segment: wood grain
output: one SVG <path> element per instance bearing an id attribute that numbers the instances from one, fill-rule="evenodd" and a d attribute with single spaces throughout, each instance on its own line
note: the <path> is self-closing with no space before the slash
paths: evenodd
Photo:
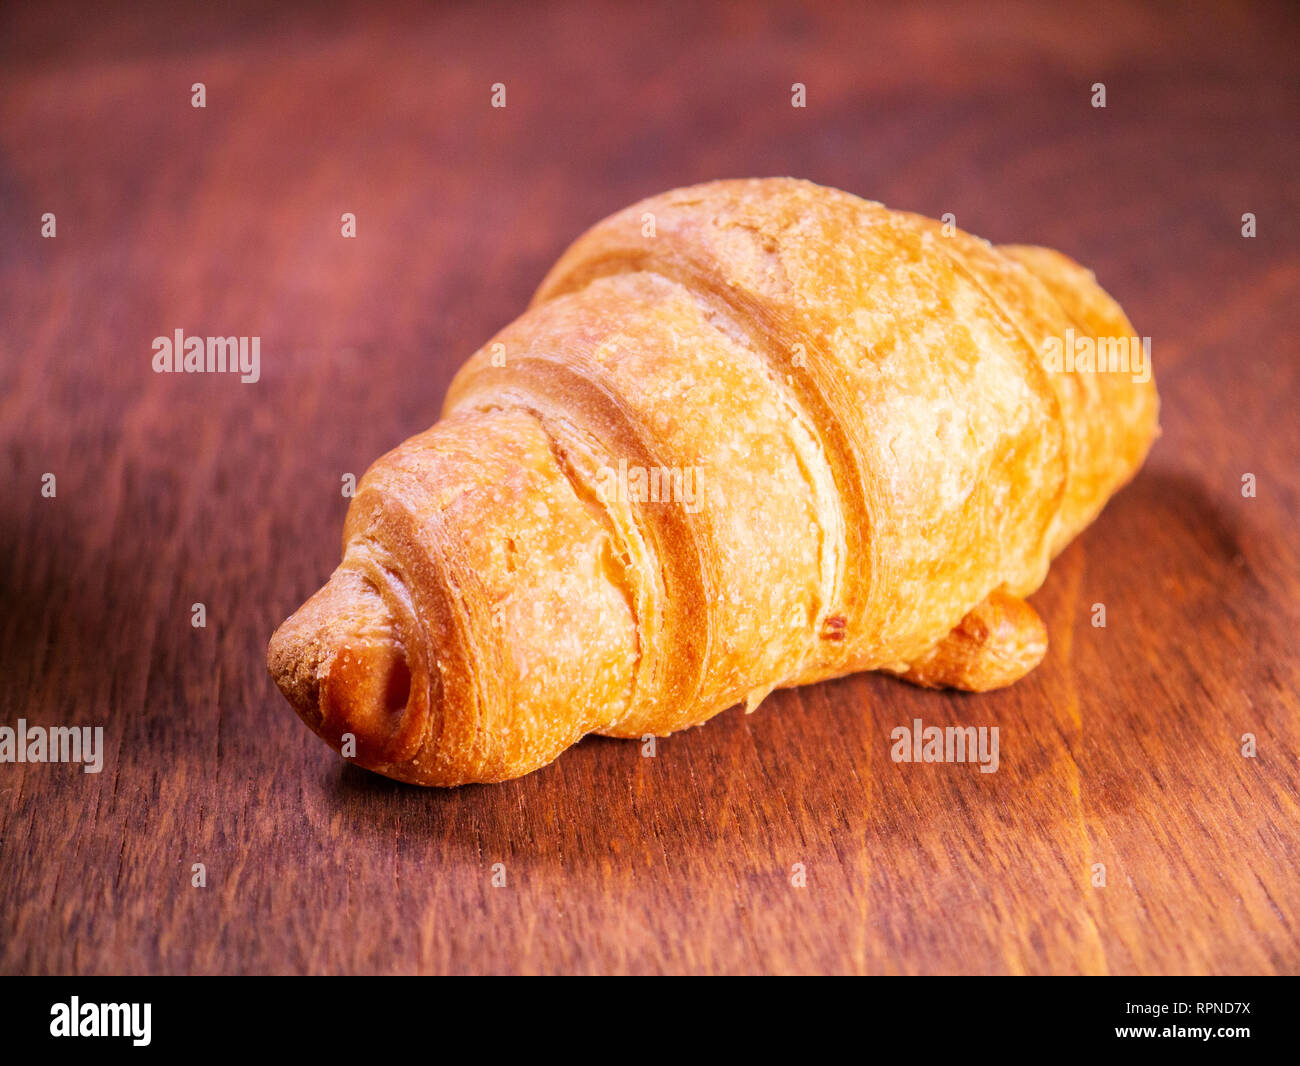
<path id="1" fill-rule="evenodd" d="M 1294 973 L 1300 970 L 1300 804 L 1297 707 L 1300 202 L 1294 7 L 925 4 L 878 8 L 674 4 L 195 9 L 6 7 L 0 43 L 0 437 L 7 472 L 0 535 L 0 724 L 104 725 L 108 758 L 97 776 L 66 765 L 0 765 L 0 970 L 25 973 L 442 972 Z M 694 180 L 788 172 L 957 223 L 986 238 L 1057 246 L 1091 266 L 1153 344 L 1165 431 L 1142 475 L 1061 558 L 1035 600 L 1053 640 L 1044 664 L 1015 688 L 983 697 L 927 692 L 871 675 L 786 693 L 662 742 L 654 759 L 630 742 L 586 740 L 548 769 L 509 784 L 423 792 L 342 764 L 291 715 L 262 665 L 268 634 L 336 564 L 344 507 L 339 480 L 432 421 L 457 364 L 522 308 L 548 265 L 584 226 L 637 198 Z M 174 331 L 261 337 L 261 381 L 151 373 L 151 338 Z M 889 731 L 913 721 L 999 727 L 1000 769 L 892 763 Z M 508 107 L 489 107 L 491 83 L 507 84 Z M 343 211 L 357 214 L 357 239 L 339 236 Z M 791 108 L 792 83 L 806 83 L 808 107 Z M 1106 109 L 1089 106 L 1093 82 L 1107 85 Z M 193 82 L 206 83 L 207 108 L 190 107 Z M 191 628 L 192 603 L 207 605 L 207 628 Z M 42 213 L 56 213 L 57 237 L 40 237 Z M 207 888 L 190 887 L 194 862 L 207 865 Z M 1242 213 L 1257 215 L 1258 236 L 1242 238 Z M 45 472 L 57 474 L 57 498 L 40 496 Z"/>

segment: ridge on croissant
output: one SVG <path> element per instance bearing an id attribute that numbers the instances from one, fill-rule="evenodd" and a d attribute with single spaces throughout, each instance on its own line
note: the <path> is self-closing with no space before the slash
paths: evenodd
<path id="1" fill-rule="evenodd" d="M 985 690 L 1014 682 L 1040 662 L 1048 643 L 1044 625 L 1024 598 L 1042 583 L 1050 562 L 1138 469 L 1158 429 L 1155 384 L 1132 375 L 1057 369 L 1043 360 L 1047 338 L 1135 336 L 1126 316 L 1083 267 L 1047 248 L 993 245 L 927 219 L 792 178 L 712 182 L 651 197 L 595 225 L 559 258 L 523 315 L 482 346 L 454 377 L 439 422 L 379 459 L 361 480 L 345 521 L 343 562 L 326 585 L 276 631 L 267 654 L 270 671 L 300 718 L 359 764 L 400 779 L 435 786 L 509 779 L 545 765 L 588 732 L 636 738 L 691 727 L 740 702 L 752 709 L 771 690 L 864 670 L 887 670 L 920 685 Z"/>

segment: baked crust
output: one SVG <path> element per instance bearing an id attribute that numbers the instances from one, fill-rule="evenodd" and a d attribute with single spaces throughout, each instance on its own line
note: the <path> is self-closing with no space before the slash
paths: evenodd
<path id="1" fill-rule="evenodd" d="M 272 675 L 305 722 L 338 749 L 353 735 L 356 762 L 395 778 L 436 786 L 514 778 L 546 764 L 585 734 L 665 735 L 781 688 L 862 670 L 887 670 L 920 684 L 981 690 L 1012 683 L 1042 659 L 1047 634 L 1025 596 L 1041 585 L 1050 561 L 1139 467 L 1158 429 L 1154 381 L 1057 367 L 1044 356 L 1047 338 L 1135 336 L 1124 313 L 1083 268 L 1050 249 L 994 245 L 926 219 L 793 178 L 713 182 L 652 197 L 599 223 L 563 253 L 524 314 L 473 355 L 451 384 L 441 421 L 375 462 L 362 480 L 346 521 L 343 562 L 326 586 L 276 632 L 267 655 Z"/>

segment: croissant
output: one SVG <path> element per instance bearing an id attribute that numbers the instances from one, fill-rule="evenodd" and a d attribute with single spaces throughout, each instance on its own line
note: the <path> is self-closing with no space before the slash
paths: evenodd
<path id="1" fill-rule="evenodd" d="M 1137 470 L 1159 430 L 1148 348 L 1091 273 L 1051 249 L 992 245 L 950 227 L 802 180 L 719 181 L 654 196 L 599 223 L 570 247 L 546 276 L 528 310 L 464 364 L 450 386 L 441 421 L 380 458 L 361 479 L 346 518 L 343 561 L 326 584 L 273 634 L 267 660 L 276 683 L 308 727 L 362 766 L 404 781 L 441 786 L 512 779 L 547 764 L 586 734 L 642 738 L 692 727 L 741 702 L 751 711 L 771 690 L 874 669 L 923 685 L 982 691 L 1012 683 L 1038 664 L 1048 644 L 1043 622 L 1023 598 L 1042 583 L 1051 560 Z"/>

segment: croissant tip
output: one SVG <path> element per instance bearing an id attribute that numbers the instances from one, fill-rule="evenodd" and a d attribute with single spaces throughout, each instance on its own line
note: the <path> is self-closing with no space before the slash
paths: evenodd
<path id="1" fill-rule="evenodd" d="M 271 676 L 297 714 L 311 729 L 338 750 L 352 737 L 356 759 L 364 764 L 387 762 L 395 745 L 410 732 L 411 672 L 407 656 L 382 598 L 365 580 L 340 568 L 323 588 L 278 627 L 268 646 L 267 661 Z"/>
<path id="2" fill-rule="evenodd" d="M 267 665 L 270 675 L 285 698 L 308 726 L 318 733 L 323 720 L 319 697 L 319 682 L 315 663 L 310 656 L 303 654 L 305 649 L 294 638 L 294 615 L 278 626 L 267 648 Z"/>

